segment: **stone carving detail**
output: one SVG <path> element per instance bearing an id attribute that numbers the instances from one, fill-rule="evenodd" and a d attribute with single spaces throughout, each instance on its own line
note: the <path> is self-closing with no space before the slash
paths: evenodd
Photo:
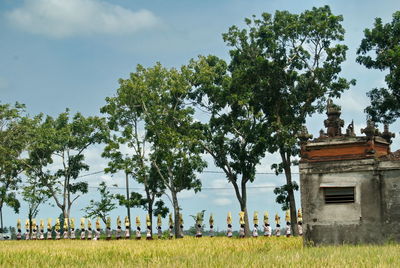
<path id="1" fill-rule="evenodd" d="M 300 142 L 300 145 L 302 145 L 306 144 L 308 140 L 313 138 L 313 135 L 308 133 L 308 131 L 305 125 L 303 125 L 297 136 Z"/>
<path id="2" fill-rule="evenodd" d="M 354 137 L 356 136 L 354 130 L 354 121 L 352 121 L 348 126 L 346 130 L 346 136 L 350 137 Z"/>
<path id="3" fill-rule="evenodd" d="M 378 131 L 375 126 L 375 124 L 372 120 L 368 120 L 367 123 L 367 127 L 362 129 L 361 128 L 361 133 L 364 134 L 370 139 L 375 136 L 378 135 Z"/>
<path id="4" fill-rule="evenodd" d="M 384 130 L 381 134 L 380 136 L 385 139 L 385 140 L 391 144 L 392 143 L 391 139 L 395 137 L 395 134 L 389 131 L 389 127 L 388 124 L 384 124 Z"/>
<path id="5" fill-rule="evenodd" d="M 341 107 L 334 104 L 333 103 L 329 98 L 327 106 L 327 111 L 328 119 L 324 120 L 324 124 L 327 129 L 327 133 L 328 137 L 333 137 L 342 136 L 341 129 L 344 125 L 344 121 L 340 119 L 341 111 Z"/>

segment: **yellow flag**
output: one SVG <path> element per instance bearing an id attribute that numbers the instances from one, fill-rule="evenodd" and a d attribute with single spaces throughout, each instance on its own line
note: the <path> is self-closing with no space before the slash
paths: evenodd
<path id="1" fill-rule="evenodd" d="M 227 220 L 227 224 L 232 224 L 232 217 L 231 212 L 228 212 Z"/>
<path id="2" fill-rule="evenodd" d="M 44 221 L 42 218 L 40 221 L 40 229 L 43 230 L 44 228 Z"/>
<path id="3" fill-rule="evenodd" d="M 140 227 L 141 223 L 140 221 L 140 217 L 138 216 L 136 216 L 136 226 L 139 227 Z"/>
<path id="4" fill-rule="evenodd" d="M 75 229 L 75 220 L 76 219 L 72 218 L 70 220 L 70 227 L 73 229 Z"/>
<path id="5" fill-rule="evenodd" d="M 117 219 L 117 227 L 121 227 L 122 222 L 121 221 L 120 216 L 118 216 Z"/>
<path id="6" fill-rule="evenodd" d="M 80 227 L 81 229 L 85 229 L 85 218 L 81 218 L 80 221 Z"/>
<path id="7" fill-rule="evenodd" d="M 37 226 L 36 221 L 36 219 L 33 219 L 32 222 L 32 229 L 35 230 Z"/>
<path id="8" fill-rule="evenodd" d="M 106 227 L 110 229 L 111 227 L 111 218 L 109 217 L 107 217 L 106 223 Z"/>
<path id="9" fill-rule="evenodd" d="M 47 228 L 48 230 L 52 229 L 52 219 L 50 218 L 48 218 L 47 223 Z"/>
<path id="10" fill-rule="evenodd" d="M 87 222 L 88 230 L 91 229 L 92 229 L 92 224 L 90 219 L 88 219 L 88 224 Z"/>
<path id="11" fill-rule="evenodd" d="M 30 230 L 30 224 L 29 219 L 27 219 L 25 225 L 26 229 L 29 230 Z"/>
<path id="12" fill-rule="evenodd" d="M 17 229 L 20 230 L 21 228 L 21 219 L 18 219 L 17 222 Z"/>

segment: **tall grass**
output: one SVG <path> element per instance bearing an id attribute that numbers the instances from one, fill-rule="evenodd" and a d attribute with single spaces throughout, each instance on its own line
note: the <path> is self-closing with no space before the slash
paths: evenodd
<path id="1" fill-rule="evenodd" d="M 301 238 L 274 237 L 270 238 L 261 237 L 257 238 L 242 239 L 219 237 L 210 238 L 206 237 L 198 239 L 190 237 L 174 240 L 158 240 L 148 241 L 144 240 L 92 241 L 69 240 L 51 241 L 0 241 L 0 267 L 7 267 L 139 267 L 291 267 L 400 267 L 400 244 L 390 244 L 382 246 L 367 245 L 363 246 L 353 246 L 303 247 Z"/>

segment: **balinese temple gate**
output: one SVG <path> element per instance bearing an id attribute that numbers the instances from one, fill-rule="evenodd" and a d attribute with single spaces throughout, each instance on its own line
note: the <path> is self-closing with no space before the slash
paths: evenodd
<path id="1" fill-rule="evenodd" d="M 391 153 L 390 146 L 394 134 L 390 133 L 386 125 L 383 132 L 379 132 L 374 123 L 369 121 L 366 127 L 360 131 L 365 136 L 356 136 L 354 132 L 354 123 L 349 124 L 344 134 L 341 129 L 345 124 L 340 118 L 341 112 L 340 107 L 329 101 L 327 109 L 328 119 L 323 122 L 328 131 L 321 130 L 318 138 L 312 139 L 305 128 L 299 135 L 301 143 L 300 180 L 303 217 L 304 240 L 306 244 L 317 245 L 323 244 L 364 243 L 382 243 L 393 240 L 400 241 L 400 152 Z"/>

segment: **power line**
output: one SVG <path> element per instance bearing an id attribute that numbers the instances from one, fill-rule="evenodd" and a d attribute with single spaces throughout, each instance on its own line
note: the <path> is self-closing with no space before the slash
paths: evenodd
<path id="1" fill-rule="evenodd" d="M 80 178 L 94 175 L 104 173 L 106 172 L 103 170 L 99 171 L 98 171 L 91 173 L 86 174 L 76 177 L 79 178 Z M 226 173 L 222 171 L 210 170 L 206 170 L 201 172 L 203 173 L 220 174 L 224 174 Z M 276 175 L 276 173 L 274 172 L 257 172 L 254 174 L 259 175 Z M 301 173 L 297 172 L 292 172 L 291 174 L 295 175 L 299 175 Z"/>

